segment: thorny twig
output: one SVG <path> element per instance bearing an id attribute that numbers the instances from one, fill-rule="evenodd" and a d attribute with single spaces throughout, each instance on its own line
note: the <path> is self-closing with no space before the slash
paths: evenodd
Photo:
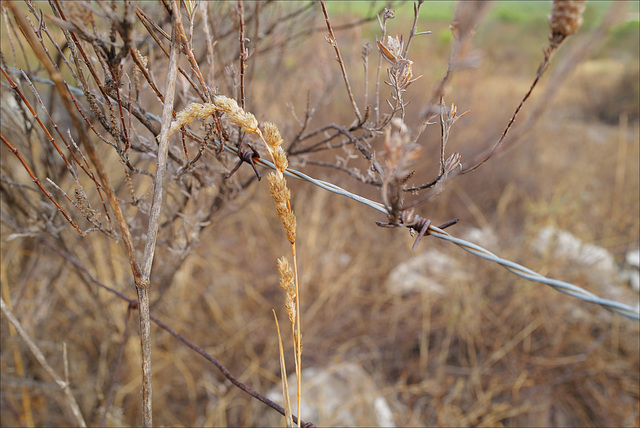
<path id="1" fill-rule="evenodd" d="M 504 150 L 516 141 L 517 137 L 507 140 L 506 138 L 524 104 L 528 100 L 534 89 L 548 68 L 554 55 L 566 38 L 579 28 L 581 24 L 581 18 L 572 23 L 574 27 L 571 31 L 565 33 L 565 27 L 560 30 L 554 30 L 553 25 L 554 14 L 548 16 L 551 20 L 552 32 L 549 36 L 549 44 L 543 51 L 543 58 L 537 70 L 536 75 L 530 87 L 515 110 L 498 140 L 489 150 L 479 156 L 473 163 L 462 170 L 460 174 L 466 174 L 475 170 L 484 164 L 494 155 Z M 591 49 L 604 40 L 603 35 L 611 25 L 618 20 L 621 14 L 622 2 L 617 2 L 612 5 L 599 28 L 593 33 L 589 39 L 574 49 L 569 56 L 570 60 L 566 61 L 563 67 L 557 72 L 546 91 L 526 122 L 518 128 L 522 131 L 530 128 L 540 115 L 542 111 L 542 106 L 548 104 L 550 99 L 555 93 L 558 87 L 587 53 Z M 563 7 L 562 2 L 558 2 L 559 7 Z M 564 5 L 571 3 L 580 4 L 578 2 L 568 2 Z"/>

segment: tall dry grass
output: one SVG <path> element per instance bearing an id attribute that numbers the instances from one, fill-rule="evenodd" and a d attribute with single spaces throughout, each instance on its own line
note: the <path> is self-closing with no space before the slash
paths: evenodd
<path id="1" fill-rule="evenodd" d="M 623 73 L 605 73 L 589 64 L 606 64 L 621 56 L 605 43 L 616 16 L 600 17 L 603 25 L 557 42 L 572 31 L 557 13 L 550 41 L 512 32 L 502 51 L 494 35 L 512 30 L 492 20 L 489 9 L 477 4 L 461 5 L 453 21 L 455 37 L 442 46 L 441 31 L 450 23 L 424 23 L 406 6 L 360 23 L 359 17 L 333 16 L 314 3 L 246 2 L 191 3 L 92 4 L 57 2 L 3 5 L 2 32 L 2 178 L 2 297 L 30 338 L 32 347 L 2 317 L 2 425 L 135 425 L 260 426 L 265 405 L 241 389 L 249 387 L 257 397 L 281 382 L 278 342 L 271 309 L 275 309 L 282 328 L 287 317 L 276 260 L 292 250 L 267 189 L 260 160 L 271 156 L 257 134 L 268 120 L 277 124 L 290 166 L 385 203 L 393 214 L 386 218 L 357 203 L 287 178 L 292 200 L 280 204 L 296 212 L 295 253 L 299 270 L 298 313 L 303 339 L 302 368 L 354 361 L 371 373 L 393 409 L 397 425 L 638 425 L 638 324 L 529 282 L 425 235 L 414 253 L 410 250 L 416 238 L 399 229 L 376 227 L 375 221 L 409 227 L 417 233 L 428 233 L 427 217 L 437 224 L 459 216 L 451 234 L 462 234 L 471 226 L 493 230 L 495 240 L 477 243 L 549 276 L 578 283 L 599 294 L 615 293 L 565 261 L 538 254 L 530 246 L 541 226 L 554 225 L 608 249 L 618 260 L 639 241 L 638 97 L 629 96 Z M 393 294 L 385 284 L 392 269 L 415 256 L 433 250 L 451 256 L 456 265 L 443 282 L 445 293 Z M 235 100 L 242 111 L 254 113 L 257 126 L 238 127 L 231 108 L 214 111 L 191 123 L 179 122 L 180 112 L 193 103 L 215 103 L 221 94 Z M 519 40 L 540 47 L 515 66 L 504 53 Z M 540 80 L 503 140 L 507 124 L 537 75 Z M 140 399 L 144 373 L 152 374 L 153 408 Z M 294 344 L 283 334 L 287 373 L 295 373 Z M 166 179 L 157 180 L 158 146 L 167 146 Z M 148 293 L 149 322 L 139 319 L 138 308 L 146 304 L 136 291 Z M 31 349 L 35 347 L 63 384 L 57 385 Z M 152 355 L 141 356 L 138 323 L 151 329 L 141 337 Z M 154 205 L 159 214 L 156 244 L 149 224 Z M 54 85 L 58 76 L 85 95 Z M 171 82 L 175 83 L 175 103 L 166 103 Z M 54 204 L 53 198 L 82 233 L 82 237 Z M 160 186 L 165 196 L 154 204 L 153 193 Z M 175 57 L 176 78 L 169 71 L 171 51 Z M 147 285 L 142 267 L 153 261 Z M 239 151 L 239 156 L 223 150 L 220 142 Z M 155 122 L 167 104 L 170 116 Z M 619 290 L 616 299 L 638 299 Z M 141 370 L 141 359 L 151 363 L 151 371 Z M 405 189 L 422 186 L 416 197 Z"/>

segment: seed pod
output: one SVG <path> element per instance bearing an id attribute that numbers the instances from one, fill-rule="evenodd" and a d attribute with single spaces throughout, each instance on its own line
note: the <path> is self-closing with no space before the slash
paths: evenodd
<path id="1" fill-rule="evenodd" d="M 558 36 L 564 38 L 576 32 L 583 23 L 583 18 L 582 16 L 585 9 L 585 0 L 554 0 L 552 6 L 552 12 L 548 17 L 551 30 L 550 40 L 554 39 Z"/>

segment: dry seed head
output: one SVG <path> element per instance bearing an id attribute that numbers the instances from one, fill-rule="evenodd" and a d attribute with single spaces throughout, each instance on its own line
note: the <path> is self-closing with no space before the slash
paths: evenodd
<path id="1" fill-rule="evenodd" d="M 398 178 L 405 175 L 408 171 L 408 167 L 414 163 L 421 155 L 422 148 L 417 144 L 411 142 L 411 136 L 405 123 L 399 118 L 393 118 L 391 124 L 399 130 L 393 133 L 387 128 L 387 132 L 384 144 L 384 156 L 386 163 L 386 167 L 391 176 L 395 176 Z"/>
<path id="2" fill-rule="evenodd" d="M 296 298 L 294 279 L 293 273 L 286 258 L 283 257 L 277 260 L 277 265 L 280 276 L 280 286 L 286 291 L 285 308 L 291 322 L 295 324 L 295 317 L 296 313 L 295 306 L 295 296 Z"/>
<path id="3" fill-rule="evenodd" d="M 74 189 L 74 194 L 76 203 L 79 209 L 88 221 L 92 223 L 96 223 L 99 219 L 100 215 L 97 211 L 92 208 L 85 192 L 82 187 L 76 186 Z"/>
<path id="4" fill-rule="evenodd" d="M 223 95 L 219 95 L 214 98 L 214 102 L 217 108 L 220 110 L 228 113 L 236 110 L 240 109 L 237 103 L 234 99 L 227 97 Z"/>
<path id="5" fill-rule="evenodd" d="M 282 175 L 272 172 L 267 177 L 270 187 L 270 193 L 275 203 L 276 212 L 284 226 L 287 236 L 288 241 L 292 244 L 295 242 L 296 236 L 296 218 L 290 208 L 290 200 L 291 194 L 286 184 L 286 180 Z"/>
<path id="6" fill-rule="evenodd" d="M 258 124 L 257 120 L 253 114 L 246 112 L 238 106 L 237 102 L 233 99 L 225 96 L 216 96 L 214 100 L 217 109 L 226 113 L 231 122 L 241 127 L 246 132 L 250 134 L 256 133 L 258 129 Z"/>
<path id="7" fill-rule="evenodd" d="M 278 146 L 274 151 L 273 155 L 274 159 L 274 162 L 278 171 L 283 172 L 285 171 L 288 166 L 288 162 L 287 157 L 284 151 L 281 146 Z"/>
<path id="8" fill-rule="evenodd" d="M 241 109 L 240 109 L 228 114 L 229 120 L 235 124 L 242 128 L 242 130 L 250 134 L 256 133 L 258 128 L 258 124 L 257 120 L 253 114 L 248 113 Z"/>
<path id="9" fill-rule="evenodd" d="M 202 104 L 192 103 L 176 115 L 176 119 L 171 124 L 169 135 L 173 134 L 174 132 L 182 127 L 191 123 L 197 118 L 201 119 L 205 119 L 216 111 L 216 106 L 209 103 Z"/>
<path id="10" fill-rule="evenodd" d="M 585 9 L 585 0 L 553 0 L 552 12 L 548 17 L 548 19 L 551 29 L 550 41 L 557 35 L 566 37 L 576 32 L 583 23 L 583 13 Z"/>
<path id="11" fill-rule="evenodd" d="M 270 188 L 270 192 L 276 204 L 284 204 L 286 205 L 290 198 L 290 191 L 287 186 L 284 177 L 272 171 L 267 177 L 269 182 Z"/>
<path id="12" fill-rule="evenodd" d="M 148 57 L 143 55 L 136 47 L 135 50 L 136 54 L 142 65 L 145 69 L 148 69 Z M 137 63 L 133 63 L 135 64 L 135 69 L 141 70 L 140 69 Z"/>
<path id="13" fill-rule="evenodd" d="M 288 241 L 292 244 L 294 244 L 296 240 L 296 227 L 297 225 L 295 216 L 290 210 L 285 220 L 282 221 L 285 227 Z"/>
<path id="14" fill-rule="evenodd" d="M 277 260 L 277 265 L 278 271 L 280 275 L 280 285 L 285 291 L 289 291 L 290 288 L 293 288 L 293 274 L 287 259 L 283 257 Z"/>
<path id="15" fill-rule="evenodd" d="M 389 36 L 387 37 L 387 41 L 386 43 L 379 41 L 377 41 L 378 48 L 384 58 L 392 64 L 395 65 L 398 60 L 402 58 L 403 40 L 396 35 L 396 38 Z"/>
<path id="16" fill-rule="evenodd" d="M 286 295 L 285 304 L 285 309 L 289 318 L 291 323 L 295 324 L 296 317 L 295 296 L 295 294 L 293 299 L 289 294 Z"/>
<path id="17" fill-rule="evenodd" d="M 274 148 L 280 146 L 283 142 L 282 138 L 276 125 L 271 122 L 266 122 L 264 125 L 264 136 L 267 142 Z"/>

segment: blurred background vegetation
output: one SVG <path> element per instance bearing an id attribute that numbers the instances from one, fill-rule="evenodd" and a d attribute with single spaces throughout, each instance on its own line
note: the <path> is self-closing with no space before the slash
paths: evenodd
<path id="1" fill-rule="evenodd" d="M 360 365 L 372 376 L 391 408 L 397 425 L 590 426 L 639 426 L 639 324 L 515 276 L 442 241 L 426 237 L 415 252 L 407 229 L 381 229 L 374 224 L 383 216 L 362 205 L 290 179 L 298 227 L 304 366 L 324 367 L 347 361 Z M 638 295 L 614 276 L 607 282 L 574 260 L 536 251 L 534 244 L 542 227 L 551 226 L 605 249 L 621 267 L 628 252 L 639 246 L 640 220 L 639 26 L 637 2 L 626 2 L 626 12 L 553 95 L 537 123 L 511 148 L 471 174 L 453 179 L 439 197 L 420 207 L 418 212 L 438 224 L 457 216 L 462 221 L 449 231 L 550 277 L 575 283 L 602 296 L 637 305 Z M 260 393 L 279 385 L 278 347 L 271 308 L 286 320 L 275 260 L 290 251 L 264 181 L 242 187 L 254 173 L 245 165 L 230 180 L 228 197 L 184 253 L 180 234 L 166 235 L 154 267 L 153 314 L 218 358 L 236 376 Z M 2 192 L 2 294 L 11 296 L 14 310 L 54 367 L 62 371 L 61 341 L 67 343 L 71 387 L 89 424 L 100 424 L 109 390 L 115 384 L 115 394 L 105 422 L 110 427 L 140 423 L 139 340 L 125 303 L 93 285 L 86 276 L 35 236 L 20 236 L 20 228 L 6 219 L 13 202 Z M 476 67 L 458 71 L 445 90 L 445 102 L 471 112 L 454 125 L 447 149 L 469 162 L 497 140 L 530 85 L 547 44 L 549 2 L 496 1 L 478 28 L 472 46 L 480 61 Z M 278 125 L 286 143 L 296 136 L 307 104 L 315 110 L 308 129 L 329 123 L 350 123 L 353 116 L 332 47 L 325 42 L 326 29 L 319 5 L 315 5 L 298 28 L 314 30 L 248 61 L 247 110 Z M 162 330 L 153 328 L 154 418 L 159 425 L 192 426 L 261 426 L 265 407 L 225 381 L 215 368 Z M 69 425 L 58 391 L 2 317 L 2 426 L 25 426 L 24 399 L 29 396 L 36 425 Z M 449 29 L 455 2 L 425 2 L 417 29 L 433 33 L 414 38 L 409 53 L 415 76 L 424 75 L 407 90 L 407 125 L 415 127 L 424 104 L 446 71 L 452 39 Z M 365 99 L 361 47 L 381 37 L 377 18 L 352 25 L 382 9 L 383 2 L 328 2 L 335 31 L 358 103 Z M 120 243 L 95 232 L 82 238 L 70 228 L 61 231 L 66 246 L 96 279 L 134 298 L 127 259 Z M 449 257 L 445 273 L 427 257 L 422 275 L 436 278 L 442 289 L 397 293 L 388 281 L 393 270 L 416 257 L 438 253 Z M 564 59 L 600 25 L 612 2 L 588 2 L 583 29 L 567 41 L 517 122 L 522 123 Z M 303 157 L 292 160 L 292 167 L 378 201 L 380 191 L 336 170 L 311 164 Z M 416 166 L 418 176 L 433 177 L 438 169 L 439 126 L 433 124 L 422 136 L 423 156 Z M 412 4 L 394 4 L 395 18 L 387 22 L 387 34 L 408 34 L 413 18 Z M 234 30 L 233 2 L 208 5 L 211 15 Z M 312 158 L 331 162 L 341 156 L 349 167 L 368 167 L 347 150 Z M 265 19 L 283 16 L 300 2 L 277 2 L 264 10 Z M 3 128 L 6 132 L 9 84 L 2 79 Z M 17 167 L 15 158 L 2 146 L 3 173 Z M 374 49 L 370 62 L 368 91 L 372 94 L 378 54 Z M 10 67 L 9 52 L 4 14 L 1 53 Z M 125 352 L 114 382 L 114 370 L 121 343 Z M 136 179 L 134 193 L 144 196 L 148 185 Z M 177 99 L 176 112 L 187 104 L 187 96 Z M 125 201 L 128 197 L 124 183 L 117 194 Z M 113 169 L 121 168 L 118 157 L 111 158 Z M 15 366 L 18 358 L 25 367 L 21 375 Z M 211 196 L 212 189 L 201 189 L 202 198 Z M 383 85 L 381 97 L 388 97 L 388 88 Z M 237 43 L 235 34 L 223 43 Z M 212 155 L 205 162 L 219 165 Z"/>

